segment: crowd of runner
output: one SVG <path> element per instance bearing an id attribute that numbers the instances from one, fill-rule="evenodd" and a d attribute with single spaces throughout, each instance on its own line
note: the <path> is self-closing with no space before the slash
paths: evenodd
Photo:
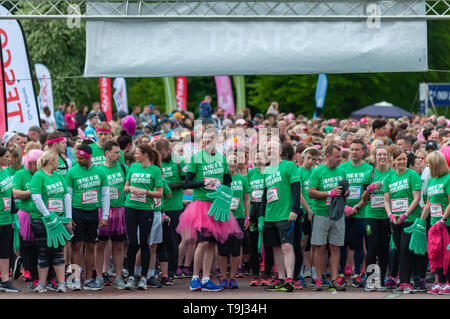
<path id="1" fill-rule="evenodd" d="M 95 103 L 93 112 L 84 112 L 86 123 L 68 128 L 63 125 L 49 132 L 45 127 L 31 127 L 27 135 L 9 130 L 3 136 L 3 145 L 0 150 L 0 292 L 19 292 L 12 281 L 23 279 L 34 292 L 92 290 L 102 290 L 106 286 L 130 290 L 143 290 L 174 285 L 175 280 L 184 280 L 189 291 L 219 291 L 239 288 L 240 278 L 251 277 L 250 285 L 269 291 L 292 291 L 302 289 L 345 291 L 350 285 L 368 292 L 392 290 L 399 293 L 427 292 L 431 294 L 450 294 L 450 208 L 449 204 L 450 122 L 444 117 L 416 115 L 412 118 L 308 119 L 302 115 L 280 113 L 277 102 L 272 103 L 265 115 L 259 113 L 252 116 L 249 109 L 225 117 L 221 109 L 213 109 L 207 96 L 199 107 L 199 117 L 195 120 L 192 112 L 178 111 L 163 115 L 155 106 L 134 107 L 131 116 L 119 111 L 109 123 Z"/>

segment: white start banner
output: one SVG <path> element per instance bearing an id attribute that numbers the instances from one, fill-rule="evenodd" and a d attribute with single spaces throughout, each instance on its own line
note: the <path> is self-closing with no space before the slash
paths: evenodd
<path id="1" fill-rule="evenodd" d="M 43 107 L 48 107 L 52 115 L 54 114 L 53 94 L 52 89 L 52 82 L 50 73 L 48 69 L 45 65 L 41 64 L 35 64 L 35 68 L 36 76 L 38 80 L 40 86 L 40 90 L 37 99 L 39 107 L 40 114 L 43 114 Z"/>
<path id="2" fill-rule="evenodd" d="M 427 22 L 420 20 L 381 20 L 379 26 L 364 20 L 291 20 L 287 19 L 271 20 L 240 19 L 226 20 L 214 18 L 198 20 L 148 20 L 144 19 L 98 20 L 87 21 L 86 33 L 87 45 L 85 68 L 85 77 L 153 77 L 294 74 L 390 72 L 419 72 L 428 70 L 427 47 Z M 400 1 L 398 6 L 411 6 L 413 14 L 425 14 L 425 1 Z M 112 3 L 88 2 L 87 6 L 92 6 L 96 15 L 109 14 Z M 273 11 L 283 10 L 284 1 L 259 1 L 251 9 L 258 12 L 259 6 L 271 6 Z M 227 11 L 225 5 L 238 7 L 239 2 L 217 1 L 214 11 L 217 16 Z M 164 7 L 148 2 L 146 15 L 164 16 Z M 336 5 L 325 14 L 336 15 L 345 15 L 349 8 L 335 1 Z M 126 6 L 115 5 L 115 9 L 124 15 L 126 9 L 129 14 L 136 13 L 138 4 L 130 4 Z M 367 15 L 366 1 L 355 1 L 355 15 Z M 199 12 L 206 11 L 204 1 L 188 1 Z M 170 9 L 174 12 L 182 12 L 183 3 L 173 3 Z M 390 1 L 377 1 L 382 8 L 389 8 Z M 309 1 L 299 1 L 294 6 L 307 6 Z"/>
<path id="3" fill-rule="evenodd" d="M 39 114 L 33 85 L 32 76 L 25 39 L 22 28 L 17 20 L 0 19 L 0 29 L 2 60 L 2 64 L 4 79 L 4 92 L 6 97 L 7 127 L 8 130 L 13 130 L 27 134 L 29 128 L 34 125 L 40 126 Z M 7 15 L 7 10 L 2 6 L 0 6 L 0 15 Z M 1 136 L 5 132 L 0 132 Z"/>

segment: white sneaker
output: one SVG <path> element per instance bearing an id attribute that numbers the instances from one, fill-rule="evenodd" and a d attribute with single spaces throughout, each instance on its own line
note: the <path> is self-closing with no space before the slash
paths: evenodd
<path id="1" fill-rule="evenodd" d="M 34 288 L 33 292 L 38 293 L 43 293 L 47 292 L 46 285 L 46 284 L 39 282 L 37 286 Z"/>
<path id="2" fill-rule="evenodd" d="M 74 284 L 69 285 L 72 287 L 70 289 L 73 291 L 81 291 L 81 282 L 78 280 L 76 280 L 72 283 Z"/>
<path id="3" fill-rule="evenodd" d="M 129 277 L 126 284 L 125 289 L 130 290 L 131 290 L 135 288 L 136 282 L 134 278 L 135 277 Z"/>
<path id="4" fill-rule="evenodd" d="M 66 283 L 64 282 L 60 282 L 59 281 L 58 286 L 56 290 L 56 292 L 66 293 L 67 291 Z"/>
<path id="5" fill-rule="evenodd" d="M 312 276 L 312 272 L 311 267 L 305 267 L 304 269 L 303 276 L 304 278 L 308 278 Z"/>
<path id="6" fill-rule="evenodd" d="M 137 285 L 137 289 L 140 290 L 147 290 L 147 280 L 145 278 L 141 278 L 138 283 Z"/>

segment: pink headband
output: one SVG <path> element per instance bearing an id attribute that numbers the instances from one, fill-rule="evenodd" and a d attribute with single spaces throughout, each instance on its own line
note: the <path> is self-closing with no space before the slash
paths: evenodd
<path id="1" fill-rule="evenodd" d="M 112 133 L 111 129 L 108 129 L 96 128 L 96 132 L 101 132 Z"/>
<path id="2" fill-rule="evenodd" d="M 46 143 L 46 144 L 50 144 L 55 143 L 62 141 L 66 141 L 68 140 L 64 137 L 58 137 L 60 138 L 56 138 L 51 140 L 47 140 Z"/>
<path id="3" fill-rule="evenodd" d="M 77 154 L 83 156 L 88 159 L 91 159 L 91 155 L 81 150 L 77 150 L 76 153 Z"/>

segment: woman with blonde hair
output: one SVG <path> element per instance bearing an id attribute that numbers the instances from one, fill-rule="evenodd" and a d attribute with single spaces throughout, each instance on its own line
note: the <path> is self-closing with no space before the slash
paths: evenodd
<path id="1" fill-rule="evenodd" d="M 430 225 L 440 224 L 437 225 L 441 228 L 446 227 L 447 231 L 450 232 L 450 221 L 447 220 L 450 215 L 450 207 L 449 203 L 450 199 L 450 178 L 449 169 L 447 165 L 446 159 L 442 153 L 438 151 L 432 151 L 426 158 L 430 171 L 431 178 L 429 180 L 427 190 L 428 198 L 427 203 L 420 218 L 425 221 L 431 213 Z M 438 282 L 427 292 L 431 294 L 450 294 L 450 266 L 446 271 L 446 276 L 444 277 L 444 267 L 436 267 L 435 271 L 438 277 Z M 431 241 L 431 236 L 429 236 L 428 241 Z M 443 247 L 442 251 L 445 251 L 446 247 Z"/>

